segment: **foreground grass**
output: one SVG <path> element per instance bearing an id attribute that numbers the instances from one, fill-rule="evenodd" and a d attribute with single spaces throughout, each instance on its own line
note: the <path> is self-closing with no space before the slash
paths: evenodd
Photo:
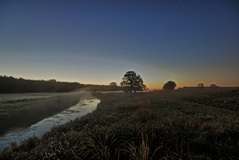
<path id="1" fill-rule="evenodd" d="M 206 93 L 194 93 L 193 96 L 190 92 L 178 91 L 176 92 L 156 92 L 133 94 L 95 94 L 101 101 L 96 111 L 80 119 L 59 127 L 54 128 L 40 139 L 33 137 L 25 141 L 18 147 L 12 144 L 12 148 L 3 153 L 0 158 L 5 159 L 100 159 L 132 159 L 136 160 L 173 159 L 238 159 L 239 155 L 239 113 L 226 107 L 218 107 L 215 105 L 206 104 L 195 102 L 195 97 L 215 97 Z M 236 94 L 231 95 L 231 98 L 238 97 L 238 90 Z M 194 98 L 192 101 L 189 97 Z"/>

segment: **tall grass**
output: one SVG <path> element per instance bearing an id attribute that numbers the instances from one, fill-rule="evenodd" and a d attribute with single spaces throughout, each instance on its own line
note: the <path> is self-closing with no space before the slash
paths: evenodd
<path id="1" fill-rule="evenodd" d="M 205 105 L 185 100 L 185 96 L 190 96 L 190 94 L 181 95 L 177 92 L 170 93 L 152 92 L 141 94 L 96 94 L 101 100 L 97 110 L 77 120 L 56 128 L 44 135 L 42 139 L 33 139 L 34 143 L 30 141 L 23 142 L 20 147 L 15 147 L 9 152 L 1 155 L 1 159 L 42 159 L 46 158 L 53 159 L 79 159 L 106 160 L 117 159 L 148 160 L 168 159 L 166 160 L 193 159 L 238 159 L 239 155 L 239 113 L 235 111 L 216 107 L 213 105 Z"/>

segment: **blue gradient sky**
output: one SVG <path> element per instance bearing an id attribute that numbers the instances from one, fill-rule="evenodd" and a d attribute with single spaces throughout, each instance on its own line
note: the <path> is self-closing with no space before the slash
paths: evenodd
<path id="1" fill-rule="evenodd" d="M 206 85 L 213 83 L 224 86 L 239 85 L 239 0 L 173 0 L 143 1 L 99 1 L 93 0 L 89 1 L 37 0 L 32 1 L 18 0 L 7 1 L 1 0 L 0 5 L 0 75 L 5 75 L 30 79 L 56 79 L 60 81 L 71 81 L 89 84 L 109 84 L 112 80 L 119 84 L 125 72 L 129 70 L 134 70 L 142 76 L 145 84 L 151 88 L 159 88 L 169 80 L 173 80 L 180 86 L 194 86 L 201 81 Z"/>

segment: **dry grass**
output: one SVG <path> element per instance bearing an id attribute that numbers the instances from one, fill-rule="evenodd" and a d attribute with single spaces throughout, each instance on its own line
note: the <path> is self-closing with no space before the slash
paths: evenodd
<path id="1" fill-rule="evenodd" d="M 14 146 L 11 151 L 2 154 L 0 158 L 5 159 L 80 159 L 106 160 L 113 159 L 152 160 L 165 159 L 169 160 L 190 159 L 238 159 L 239 155 L 239 114 L 237 111 L 219 107 L 212 105 L 205 105 L 186 100 L 188 97 L 192 97 L 189 92 L 185 93 L 179 91 L 175 92 L 156 92 L 133 94 L 95 94 L 102 100 L 97 109 L 93 113 L 87 115 L 80 119 L 59 127 L 53 129 L 42 137 L 42 139 L 34 139 L 23 142 L 20 147 Z M 214 97 L 215 95 L 211 93 L 196 93 L 200 96 L 205 95 Z"/>

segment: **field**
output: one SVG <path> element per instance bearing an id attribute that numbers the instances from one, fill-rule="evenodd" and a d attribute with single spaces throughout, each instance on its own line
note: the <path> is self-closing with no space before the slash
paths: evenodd
<path id="1" fill-rule="evenodd" d="M 63 110 L 79 102 L 81 93 L 76 92 L 74 93 L 38 93 L 16 94 L 0 94 L 0 136 L 7 131 L 12 128 L 19 127 L 27 127 L 47 117 L 54 115 L 54 114 Z"/>
<path id="2" fill-rule="evenodd" d="M 137 93 L 133 94 L 119 93 L 115 94 L 109 93 L 95 93 L 95 96 L 102 100 L 101 102 L 93 113 L 87 115 L 80 119 L 71 122 L 65 125 L 54 128 L 40 139 L 33 137 L 25 141 L 18 147 L 13 143 L 11 148 L 7 149 L 0 157 L 0 159 L 81 159 L 105 160 L 116 159 L 149 160 L 168 159 L 172 160 L 187 159 L 215 159 L 236 160 L 239 156 L 239 89 L 217 89 L 183 89 L 175 91 L 157 91 L 145 93 Z"/>

